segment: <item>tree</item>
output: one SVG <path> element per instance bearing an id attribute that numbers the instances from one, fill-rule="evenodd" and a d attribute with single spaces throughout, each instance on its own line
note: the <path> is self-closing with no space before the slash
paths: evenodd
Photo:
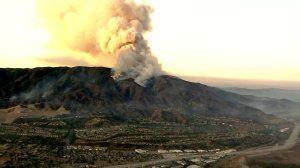
<path id="1" fill-rule="evenodd" d="M 72 130 L 74 129 L 70 130 L 68 135 L 67 138 L 67 144 L 74 144 L 74 143 L 76 140 L 76 134 L 74 130 Z"/>

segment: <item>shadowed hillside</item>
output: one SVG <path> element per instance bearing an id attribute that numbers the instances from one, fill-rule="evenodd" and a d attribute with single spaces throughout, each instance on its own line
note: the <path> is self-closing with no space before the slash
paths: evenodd
<path id="1" fill-rule="evenodd" d="M 15 69 L 0 69 L 0 96 L 1 100 L 0 107 L 3 109 L 14 107 L 20 104 L 24 106 L 33 105 L 36 109 L 41 110 L 46 108 L 54 110 L 63 109 L 74 114 L 99 113 L 108 113 L 125 119 L 136 118 L 151 118 L 161 120 L 184 122 L 190 118 L 197 116 L 202 116 L 217 117 L 224 116 L 238 118 L 244 120 L 251 120 L 262 123 L 275 122 L 279 122 L 279 119 L 271 115 L 267 115 L 261 111 L 245 104 L 250 101 L 249 97 L 242 96 L 204 85 L 185 81 L 175 77 L 169 76 L 160 76 L 149 80 L 146 87 L 140 86 L 131 79 L 116 81 L 111 77 L 111 69 L 99 67 L 76 67 L 72 68 L 62 67 L 56 68 Z"/>

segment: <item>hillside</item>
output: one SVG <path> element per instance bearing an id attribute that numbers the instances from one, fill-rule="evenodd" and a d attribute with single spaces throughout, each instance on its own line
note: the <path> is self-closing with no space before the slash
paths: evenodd
<path id="1" fill-rule="evenodd" d="M 197 116 L 222 117 L 231 117 L 246 120 L 251 120 L 261 123 L 279 122 L 282 121 L 272 115 L 268 115 L 256 108 L 245 105 L 250 100 L 249 97 L 242 96 L 197 83 L 188 82 L 172 76 L 160 76 L 149 80 L 146 87 L 140 86 L 131 79 L 116 81 L 111 77 L 111 69 L 99 67 L 77 67 L 71 68 L 65 67 L 49 68 L 21 69 L 0 69 L 0 96 L 1 100 L 0 105 L 0 109 L 9 109 L 16 106 L 21 105 L 25 108 L 33 105 L 36 109 L 37 113 L 45 108 L 55 110 L 66 111 L 75 114 L 107 113 L 124 119 L 139 118 L 150 118 L 160 120 L 183 122 Z"/>

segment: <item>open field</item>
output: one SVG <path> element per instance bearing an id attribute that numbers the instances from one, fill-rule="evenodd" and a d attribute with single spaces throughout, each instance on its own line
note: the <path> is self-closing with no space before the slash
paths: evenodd
<path id="1" fill-rule="evenodd" d="M 16 119 L 20 117 L 32 116 L 41 117 L 45 116 L 48 117 L 54 117 L 58 115 L 69 114 L 69 112 L 62 107 L 56 110 L 53 110 L 49 108 L 39 109 L 33 105 L 17 105 L 17 106 L 4 109 L 0 109 L 0 123 L 10 123 L 14 121 Z"/>

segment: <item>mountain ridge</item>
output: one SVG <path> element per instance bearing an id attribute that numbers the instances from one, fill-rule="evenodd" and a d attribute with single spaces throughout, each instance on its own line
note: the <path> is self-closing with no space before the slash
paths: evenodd
<path id="1" fill-rule="evenodd" d="M 2 103 L 0 103 L 0 108 L 5 109 L 21 104 L 28 105 L 32 104 L 39 109 L 43 109 L 46 106 L 56 110 L 62 107 L 73 114 L 100 113 L 109 113 L 126 119 L 137 118 L 145 118 L 160 119 L 177 122 L 186 122 L 191 118 L 196 116 L 229 117 L 238 118 L 244 120 L 251 120 L 262 123 L 277 122 L 281 120 L 272 115 L 266 114 L 256 108 L 243 104 L 247 97 L 227 92 L 217 88 L 211 87 L 198 83 L 194 83 L 182 80 L 176 77 L 164 75 L 149 79 L 145 87 L 139 85 L 132 79 L 127 79 L 118 81 L 113 79 L 110 68 L 100 67 L 75 67 L 71 68 L 65 67 L 47 67 L 45 68 L 23 69 L 0 69 L 0 96 Z"/>
<path id="2" fill-rule="evenodd" d="M 300 102 L 300 90 L 290 89 L 292 90 L 286 89 L 269 88 L 255 89 L 251 89 L 236 87 L 232 87 L 230 88 L 221 88 L 224 90 L 235 93 L 243 95 L 253 95 L 259 97 L 265 97 L 277 99 L 286 99 L 291 100 L 296 102 Z"/>

